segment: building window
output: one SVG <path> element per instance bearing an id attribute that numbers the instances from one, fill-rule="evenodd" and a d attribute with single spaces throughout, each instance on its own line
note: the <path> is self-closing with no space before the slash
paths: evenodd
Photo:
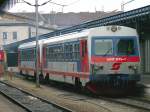
<path id="1" fill-rule="evenodd" d="M 3 32 L 3 40 L 7 40 L 7 32 Z"/>
<path id="2" fill-rule="evenodd" d="M 17 40 L 17 32 L 13 32 L 13 40 Z"/>
<path id="3" fill-rule="evenodd" d="M 36 35 L 36 32 L 31 32 L 31 37 Z"/>

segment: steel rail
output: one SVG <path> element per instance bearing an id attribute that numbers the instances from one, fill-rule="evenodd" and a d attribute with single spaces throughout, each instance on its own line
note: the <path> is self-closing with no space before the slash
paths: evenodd
<path id="1" fill-rule="evenodd" d="M 24 105 L 20 103 L 16 100 L 7 95 L 3 92 L 0 91 L 1 94 L 9 100 L 14 103 L 20 107 L 24 109 L 28 112 L 33 112 L 29 109 Z"/>
<path id="2" fill-rule="evenodd" d="M 129 97 L 123 98 L 121 100 L 121 97 L 118 101 L 118 98 L 111 98 L 99 96 L 96 96 L 96 97 L 101 99 L 105 101 L 109 101 L 110 102 L 120 104 L 134 108 L 140 109 L 148 111 L 150 111 L 150 108 L 146 108 L 143 106 L 138 105 L 133 103 L 134 104 L 130 103 L 124 102 L 124 99 L 129 99 L 131 101 L 132 100 L 136 101 L 135 100 L 138 102 L 142 103 L 146 103 L 150 105 L 150 101 L 147 101 L 143 99 L 139 98 L 138 99 L 133 97 Z M 92 103 L 93 103 L 93 102 L 85 100 L 85 102 Z M 79 94 L 85 95 L 86 94 L 78 93 Z M 101 106 L 99 105 L 98 105 L 96 106 Z M 48 86 L 47 84 L 46 86 Z"/>
<path id="3" fill-rule="evenodd" d="M 143 106 L 141 106 L 132 102 L 129 103 L 128 101 L 128 103 L 123 100 L 128 99 L 131 101 L 133 99 L 125 98 L 119 99 L 119 100 L 115 98 L 108 98 L 99 96 L 100 99 L 107 101 L 109 101 L 120 104 L 125 105 L 130 107 L 139 109 L 144 110 L 149 112 L 150 110 L 150 108 L 147 108 Z M 140 103 L 142 103 L 142 102 L 141 100 Z M 136 101 L 139 102 L 138 100 Z M 147 103 L 145 102 L 144 102 L 143 103 Z M 150 105 L 149 103 L 148 105 Z"/>
<path id="4" fill-rule="evenodd" d="M 72 112 L 74 111 L 67 108 L 61 106 L 55 103 L 49 101 L 38 96 L 36 96 L 20 88 L 15 87 L 3 81 L 0 81 L 0 83 L 7 86 L 11 88 L 13 88 L 20 91 L 28 96 L 31 96 L 38 99 L 43 102 L 49 104 L 58 109 L 62 110 L 62 112 Z M 16 104 L 23 108 L 24 109 L 28 112 L 36 112 L 34 111 L 33 111 L 28 107 L 20 102 L 16 99 L 15 99 L 8 95 L 4 92 L 3 93 L 0 89 L 0 94 L 1 92 L 3 96 L 4 96 L 15 103 Z"/>

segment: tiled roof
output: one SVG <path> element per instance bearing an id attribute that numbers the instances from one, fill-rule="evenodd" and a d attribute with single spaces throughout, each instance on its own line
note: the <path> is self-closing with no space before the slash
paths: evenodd
<path id="1" fill-rule="evenodd" d="M 26 25 L 35 26 L 35 20 L 36 19 L 32 18 L 22 15 L 18 15 L 13 13 L 2 11 L 0 11 L 0 23 L 1 27 L 3 25 L 11 26 L 9 25 L 15 25 L 13 26 L 18 25 Z M 39 23 L 39 27 L 42 28 L 47 29 L 54 30 L 56 29 L 51 26 L 46 25 L 42 24 L 40 25 Z"/>
<path id="2" fill-rule="evenodd" d="M 119 13 L 121 12 L 108 12 L 98 11 L 96 12 L 88 12 L 72 13 L 74 12 L 66 13 L 60 13 L 62 12 L 56 13 L 52 12 L 51 14 L 40 14 L 39 17 L 39 21 L 43 21 L 46 24 L 55 25 L 59 27 L 57 28 L 63 28 L 68 27 L 79 24 L 84 22 L 93 20 L 105 17 L 112 15 L 114 15 Z M 35 17 L 35 13 L 15 13 L 15 15 L 21 15 L 25 17 L 29 17 L 30 19 L 34 19 Z"/>

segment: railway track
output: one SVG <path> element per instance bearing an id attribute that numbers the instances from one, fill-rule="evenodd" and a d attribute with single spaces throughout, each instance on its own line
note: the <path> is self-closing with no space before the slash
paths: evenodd
<path id="1" fill-rule="evenodd" d="M 109 101 L 120 104 L 135 108 L 148 112 L 150 111 L 150 101 L 139 98 L 132 97 L 122 98 L 108 98 L 99 96 L 99 98 L 104 100 Z"/>
<path id="2" fill-rule="evenodd" d="M 131 97 L 123 98 L 111 98 L 99 96 L 96 98 L 89 97 L 87 96 L 83 96 L 83 99 L 82 96 L 78 97 L 79 96 L 74 97 L 69 95 L 65 95 L 64 97 L 65 99 L 69 99 L 73 101 L 82 101 L 87 102 L 89 103 L 100 107 L 103 108 L 109 112 L 112 112 L 112 110 L 101 105 L 98 103 L 101 103 L 101 99 L 102 100 L 109 102 L 114 103 L 128 107 L 133 108 L 139 110 L 143 112 L 150 112 L 150 102 L 149 100 L 145 100 L 140 98 Z"/>
<path id="3" fill-rule="evenodd" d="M 23 108 L 28 112 L 71 112 L 73 111 L 66 108 L 62 107 L 58 105 L 48 101 L 36 96 L 32 95 L 32 94 L 18 88 L 12 86 L 8 84 L 1 81 L 0 82 L 0 93 L 1 93 L 10 100 L 14 102 L 18 105 Z"/>
<path id="4" fill-rule="evenodd" d="M 133 108 L 141 110 L 144 110 L 144 112 L 149 112 L 150 110 L 150 101 L 140 98 L 134 97 L 118 98 L 111 98 L 99 96 L 95 96 L 99 98 L 99 99 L 103 99 L 102 100 L 110 102 L 119 104 L 127 106 Z M 71 97 L 67 95 L 65 98 L 72 100 L 78 101 L 79 99 L 79 101 L 84 100 L 82 101 L 86 102 L 102 107 L 101 105 L 98 105 L 98 98 L 97 101 L 95 101 L 90 98 L 92 100 L 87 100 L 88 98 L 87 99 L 79 97 L 78 99 L 78 97 L 74 98 L 69 98 Z M 84 93 L 80 93 L 73 91 L 74 94 L 74 92 L 76 93 L 80 95 L 86 96 L 85 95 Z M 104 107 L 104 110 L 108 110 L 106 111 L 111 112 L 111 109 L 108 109 Z M 45 84 L 43 84 L 47 86 L 49 85 Z"/>
<path id="5" fill-rule="evenodd" d="M 150 99 L 148 98 L 142 97 L 144 98 L 135 97 L 132 96 L 128 97 L 128 98 L 139 101 L 148 103 L 149 105 L 150 103 Z"/>

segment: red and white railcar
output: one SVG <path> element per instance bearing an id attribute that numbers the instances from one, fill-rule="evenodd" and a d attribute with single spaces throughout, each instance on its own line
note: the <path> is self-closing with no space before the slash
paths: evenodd
<path id="1" fill-rule="evenodd" d="M 140 80 L 140 60 L 139 41 L 137 33 L 135 29 L 127 27 L 121 26 L 101 26 L 103 27 L 98 27 L 84 30 L 77 32 L 67 34 L 48 38 L 49 39 L 44 39 L 39 41 L 39 57 L 40 55 L 39 61 L 40 77 L 47 80 L 51 79 L 52 80 L 64 82 L 77 85 L 78 86 L 87 86 L 90 90 L 94 91 L 96 85 L 104 85 L 106 84 L 113 87 L 116 86 L 121 86 L 119 87 L 125 86 L 129 84 L 133 84 Z M 36 55 L 35 42 L 29 42 L 19 46 L 19 66 L 21 74 L 26 74 L 34 76 L 35 74 L 35 57 Z"/>

